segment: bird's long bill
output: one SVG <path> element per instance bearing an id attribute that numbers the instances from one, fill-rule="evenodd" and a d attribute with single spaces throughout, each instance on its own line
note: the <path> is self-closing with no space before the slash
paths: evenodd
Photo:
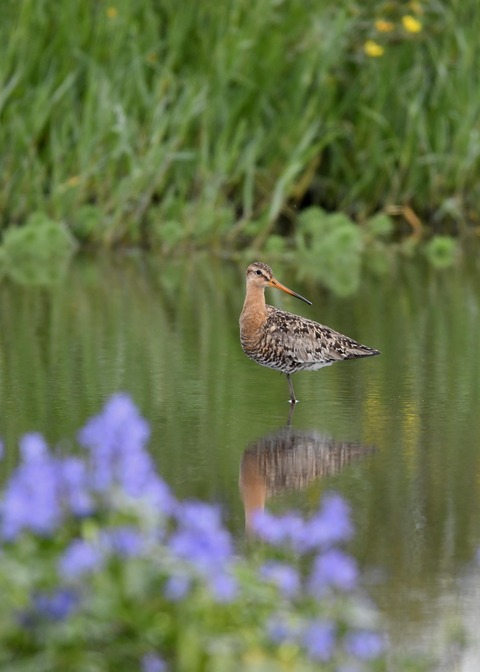
<path id="1" fill-rule="evenodd" d="M 268 286 L 270 286 L 283 291 L 286 293 L 291 295 L 301 300 L 310 305 L 313 305 L 310 301 L 297 293 L 291 290 L 272 277 L 268 283 Z"/>

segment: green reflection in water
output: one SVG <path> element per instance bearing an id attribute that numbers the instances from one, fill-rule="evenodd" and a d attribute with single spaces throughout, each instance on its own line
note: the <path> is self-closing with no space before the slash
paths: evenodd
<path id="1" fill-rule="evenodd" d="M 302 477 L 282 476 L 291 486 L 272 490 L 264 502 L 275 511 L 294 505 L 307 511 L 315 507 L 323 489 L 336 488 L 348 498 L 353 508 L 358 531 L 353 550 L 367 571 L 380 570 L 384 580 L 374 589 L 378 600 L 394 623 L 431 625 L 439 598 L 453 594 L 452 582 L 472 562 L 480 535 L 480 351 L 480 275 L 475 260 L 466 260 L 462 267 L 437 274 L 425 265 L 407 263 L 387 278 L 365 278 L 356 298 L 338 299 L 315 286 L 295 282 L 295 269 L 275 265 L 275 276 L 314 302 L 310 308 L 271 289 L 267 301 L 332 326 L 381 351 L 379 358 L 340 363 L 318 372 L 297 374 L 293 379 L 300 403 L 295 410 L 291 429 L 300 437 L 292 465 L 306 470 Z M 135 257 L 106 261 L 81 259 L 73 265 L 63 284 L 51 290 L 22 288 L 4 283 L 0 289 L 0 399 L 2 407 L 0 433 L 8 447 L 1 468 L 8 471 L 15 462 L 18 437 L 26 431 L 38 430 L 64 450 L 76 450 L 70 437 L 113 391 L 128 390 L 153 428 L 151 446 L 162 474 L 179 496 L 221 501 L 232 529 L 242 536 L 245 516 L 238 486 L 240 465 L 245 451 L 284 431 L 289 409 L 286 378 L 245 358 L 238 343 L 238 318 L 244 297 L 244 267 L 199 256 L 177 260 Z M 375 453 L 362 460 L 345 459 L 337 470 L 319 465 L 321 441 L 333 446 L 375 447 Z M 276 467 L 289 462 L 280 449 Z M 303 464 L 302 451 L 311 455 Z"/>

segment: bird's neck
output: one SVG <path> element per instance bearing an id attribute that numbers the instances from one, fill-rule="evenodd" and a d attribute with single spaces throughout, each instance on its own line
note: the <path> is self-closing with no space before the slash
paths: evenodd
<path id="1" fill-rule="evenodd" d="M 265 477 L 261 475 L 257 455 L 246 452 L 242 460 L 240 472 L 239 486 L 244 506 L 246 527 L 248 532 L 253 532 L 253 521 L 256 514 L 264 510 L 267 496 L 267 487 Z"/>
<path id="2" fill-rule="evenodd" d="M 243 329 L 253 330 L 260 327 L 265 321 L 267 312 L 264 291 L 265 289 L 253 286 L 248 287 L 240 319 L 240 324 Z"/>

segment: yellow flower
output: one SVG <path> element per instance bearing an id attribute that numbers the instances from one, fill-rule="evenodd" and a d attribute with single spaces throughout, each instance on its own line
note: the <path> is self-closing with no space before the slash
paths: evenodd
<path id="1" fill-rule="evenodd" d="M 117 8 L 113 6 L 109 6 L 106 11 L 107 17 L 110 18 L 116 18 L 118 14 L 118 10 Z"/>
<path id="2" fill-rule="evenodd" d="M 372 40 L 367 40 L 364 44 L 363 48 L 366 55 L 372 57 L 381 57 L 384 53 L 384 48 L 380 45 Z"/>
<path id="3" fill-rule="evenodd" d="M 78 174 L 67 179 L 66 183 L 68 187 L 73 187 L 77 186 L 80 182 L 80 176 L 79 178 Z"/>
<path id="4" fill-rule="evenodd" d="M 379 19 L 375 21 L 375 28 L 380 32 L 391 32 L 394 28 L 395 27 L 393 22 L 381 19 Z"/>
<path id="5" fill-rule="evenodd" d="M 417 19 L 410 15 L 407 15 L 402 18 L 402 22 L 404 27 L 408 32 L 412 33 L 416 33 L 421 32 L 422 28 L 422 23 Z"/>

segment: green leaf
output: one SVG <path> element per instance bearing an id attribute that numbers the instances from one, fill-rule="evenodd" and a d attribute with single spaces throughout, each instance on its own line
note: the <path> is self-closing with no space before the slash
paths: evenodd
<path id="1" fill-rule="evenodd" d="M 434 268 L 441 269 L 452 267 L 454 263 L 457 255 L 458 247 L 457 241 L 450 237 L 437 235 L 433 237 L 425 246 L 425 253 L 427 258 Z"/>
<path id="2" fill-rule="evenodd" d="M 22 284 L 47 286 L 59 282 L 63 276 L 69 261 L 75 249 L 76 245 L 74 238 L 63 224 L 53 220 L 43 213 L 33 213 L 23 227 L 10 227 L 5 232 L 3 240 L 3 265 L 5 273 L 15 281 Z"/>

